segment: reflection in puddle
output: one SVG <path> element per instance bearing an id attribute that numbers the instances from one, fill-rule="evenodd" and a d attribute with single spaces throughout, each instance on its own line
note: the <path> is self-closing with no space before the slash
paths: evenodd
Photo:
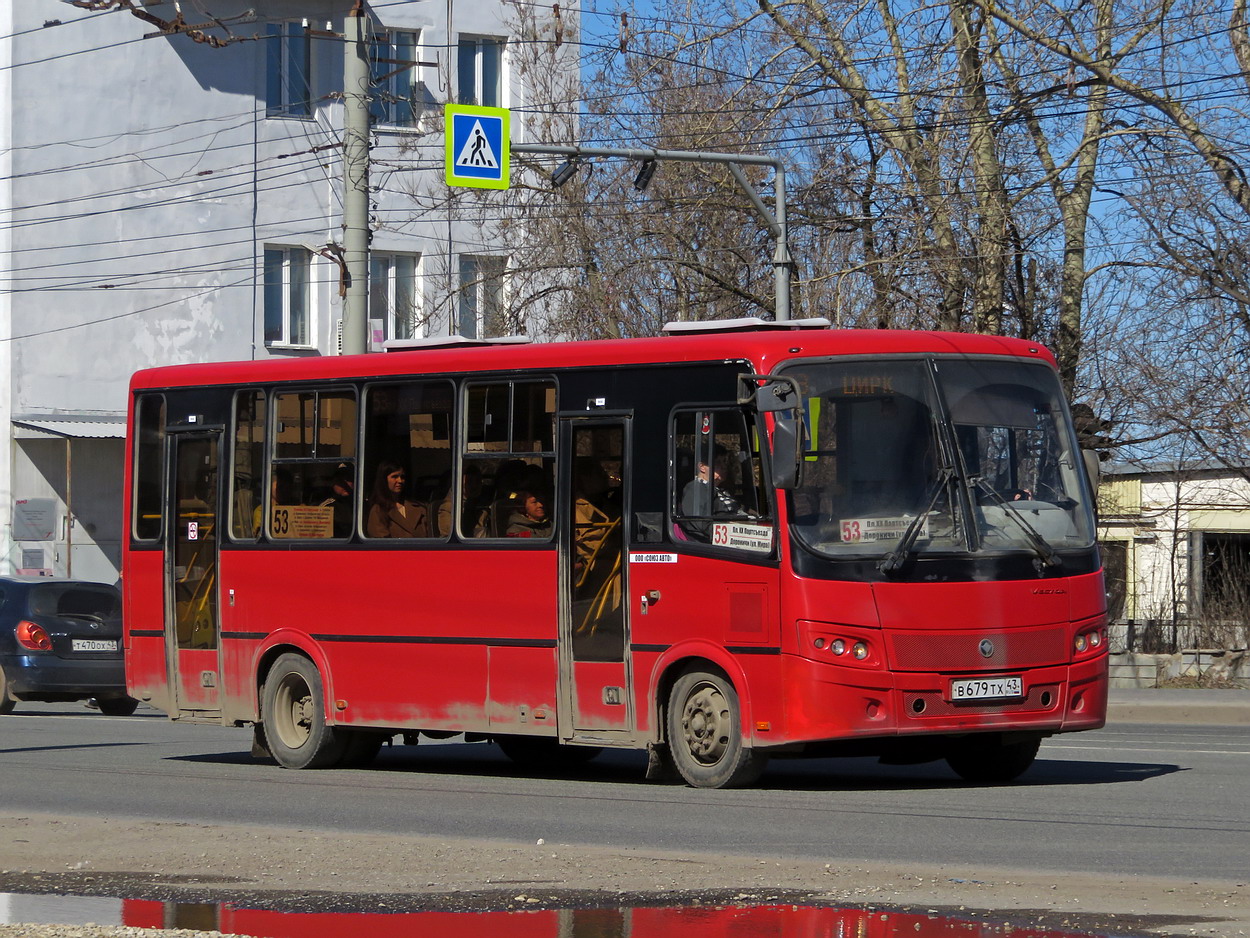
<path id="1" fill-rule="evenodd" d="M 188 903 L 63 896 L 0 894 L 0 923 L 111 924 L 147 928 L 180 928 L 264 938 L 327 938 L 366 933 L 372 938 L 408 938 L 433 934 L 443 938 L 600 938 L 719 938 L 1008 938 L 1082 938 L 1085 933 L 1001 926 L 944 916 L 822 907 L 773 906 L 534 910 L 530 911 L 387 913 L 283 912 L 239 907 L 223 903 Z"/>

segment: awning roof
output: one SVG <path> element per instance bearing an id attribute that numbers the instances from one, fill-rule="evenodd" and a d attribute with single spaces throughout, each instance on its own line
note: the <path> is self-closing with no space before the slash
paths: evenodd
<path id="1" fill-rule="evenodd" d="M 13 416 L 12 418 L 16 438 L 37 438 L 50 437 L 71 438 L 124 439 L 126 429 L 125 416 L 121 414 L 67 414 Z"/>

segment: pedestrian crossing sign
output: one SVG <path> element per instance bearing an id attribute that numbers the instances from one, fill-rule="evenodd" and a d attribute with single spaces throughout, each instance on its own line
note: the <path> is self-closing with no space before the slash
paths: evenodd
<path id="1" fill-rule="evenodd" d="M 447 104 L 445 110 L 445 156 L 446 178 L 448 185 L 500 189 L 509 188 L 510 136 L 509 110 L 503 108 L 485 107 L 455 104 Z"/>

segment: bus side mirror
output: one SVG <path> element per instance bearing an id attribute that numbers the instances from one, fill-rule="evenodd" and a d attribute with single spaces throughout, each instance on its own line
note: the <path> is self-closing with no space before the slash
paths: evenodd
<path id="1" fill-rule="evenodd" d="M 776 413 L 772 437 L 772 462 L 773 484 L 778 488 L 785 490 L 792 490 L 799 487 L 802 463 L 801 448 L 803 423 L 792 410 L 786 413 Z"/>
<path id="2" fill-rule="evenodd" d="M 1081 452 L 1083 459 L 1085 470 L 1090 483 L 1092 493 L 1097 497 L 1099 487 L 1101 472 L 1101 465 L 1099 456 L 1096 451 L 1084 448 Z"/>

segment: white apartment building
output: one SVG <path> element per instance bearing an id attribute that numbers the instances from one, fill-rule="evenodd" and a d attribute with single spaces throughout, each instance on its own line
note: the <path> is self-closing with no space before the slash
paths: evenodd
<path id="1" fill-rule="evenodd" d="M 343 306 L 337 248 L 343 244 L 343 35 L 352 0 L 93 0 L 80 6 L 57 0 L 0 4 L 0 422 L 10 437 L 8 458 L 0 460 L 0 574 L 24 571 L 113 582 L 119 569 L 124 421 L 128 378 L 139 367 L 189 362 L 336 354 Z M 519 6 L 498 0 L 376 0 L 363 6 L 372 57 L 370 326 L 372 340 L 456 334 L 475 336 L 528 330 L 533 324 L 507 321 L 508 246 L 444 183 L 442 106 L 448 100 L 512 108 L 512 140 L 525 140 L 527 95 L 515 51 L 553 33 L 541 20 L 517 43 Z M 575 76 L 574 4 L 565 6 L 559 28 Z"/>

